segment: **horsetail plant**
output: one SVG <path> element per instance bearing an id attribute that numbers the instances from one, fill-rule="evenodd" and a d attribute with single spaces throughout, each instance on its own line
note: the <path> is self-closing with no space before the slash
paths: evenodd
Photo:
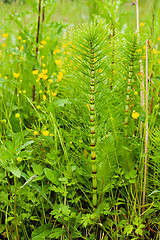
<path id="1" fill-rule="evenodd" d="M 124 121 L 125 128 L 124 133 L 124 137 L 128 137 L 128 123 L 130 108 L 130 104 L 131 98 L 130 100 L 131 88 L 131 81 L 133 77 L 133 67 L 135 59 L 136 49 L 137 44 L 136 43 L 137 40 L 136 35 L 133 40 L 133 45 L 131 46 L 131 50 L 129 56 L 130 64 L 129 68 L 129 72 L 127 86 L 126 102 L 125 109 L 125 123 Z"/>
<path id="2" fill-rule="evenodd" d="M 74 29 L 73 34 L 72 45 L 69 50 L 70 54 L 68 74 L 64 79 L 61 88 L 63 95 L 67 99 L 69 104 L 66 104 L 67 113 L 64 118 L 65 120 L 69 113 L 72 120 L 72 122 L 68 122 L 65 124 L 69 124 L 71 128 L 76 130 L 78 125 L 81 130 L 78 134 L 79 138 L 83 139 L 83 144 L 85 153 L 85 157 L 87 157 L 87 168 L 82 161 L 83 169 L 90 172 L 92 180 L 92 204 L 93 208 L 96 208 L 98 204 L 98 192 L 97 165 L 96 146 L 99 130 L 97 129 L 102 127 L 98 125 L 97 114 L 100 118 L 101 114 L 100 105 L 103 103 L 101 98 L 106 87 L 107 77 L 104 68 L 106 64 L 106 53 L 104 49 L 106 45 L 106 40 L 108 36 L 108 27 L 102 21 L 98 23 L 96 21 L 90 24 L 86 24 L 83 28 L 80 26 Z M 77 153 L 80 158 L 84 158 L 84 154 L 80 156 L 78 152 Z M 80 114 L 80 119 L 76 119 L 77 114 Z M 74 139 L 72 139 L 72 144 L 73 146 Z"/>

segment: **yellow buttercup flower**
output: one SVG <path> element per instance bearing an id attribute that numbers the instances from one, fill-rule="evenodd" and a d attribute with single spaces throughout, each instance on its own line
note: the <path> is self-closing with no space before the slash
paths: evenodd
<path id="1" fill-rule="evenodd" d="M 55 55 L 57 54 L 55 53 L 60 53 L 60 50 L 59 49 L 55 49 L 53 53 Z"/>
<path id="2" fill-rule="evenodd" d="M 52 94 L 51 92 L 52 96 L 56 96 L 57 95 L 57 91 L 56 90 L 53 94 L 53 91 Z"/>
<path id="3" fill-rule="evenodd" d="M 49 73 L 48 72 L 48 69 L 42 69 L 42 73 L 45 74 Z"/>
<path id="4" fill-rule="evenodd" d="M 38 135 L 38 132 L 36 131 L 34 131 L 34 135 Z"/>
<path id="5" fill-rule="evenodd" d="M 51 79 L 49 79 L 48 82 L 51 83 L 54 81 Z"/>
<path id="6" fill-rule="evenodd" d="M 45 68 L 46 66 L 46 64 L 42 64 L 42 67 Z"/>
<path id="7" fill-rule="evenodd" d="M 1 79 L 1 75 L 0 73 L 0 77 Z"/>
<path id="8" fill-rule="evenodd" d="M 63 77 L 64 73 L 63 75 L 63 72 L 59 72 L 58 75 L 61 77 Z"/>
<path id="9" fill-rule="evenodd" d="M 21 73 L 13 73 L 13 75 L 17 80 L 18 78 L 20 74 Z"/>
<path id="10" fill-rule="evenodd" d="M 139 113 L 134 110 L 133 109 L 132 118 L 135 119 L 139 119 L 137 118 L 141 115 Z"/>
<path id="11" fill-rule="evenodd" d="M 23 43 L 26 43 L 26 40 L 23 40 Z"/>
<path id="12" fill-rule="evenodd" d="M 24 46 L 21 46 L 20 49 L 22 52 L 24 50 Z"/>
<path id="13" fill-rule="evenodd" d="M 45 45 L 46 43 L 45 39 L 44 41 L 43 39 L 41 42 L 42 45 Z"/>
<path id="14" fill-rule="evenodd" d="M 16 113 L 15 116 L 16 118 L 20 118 L 20 114 L 18 113 Z"/>
<path id="15" fill-rule="evenodd" d="M 23 94 L 27 93 L 26 92 L 26 90 L 23 90 Z"/>
<path id="16" fill-rule="evenodd" d="M 46 39 L 49 40 L 50 38 L 48 35 Z"/>
<path id="17" fill-rule="evenodd" d="M 140 22 L 140 26 L 143 27 L 144 25 L 144 23 L 142 22 Z"/>
<path id="18" fill-rule="evenodd" d="M 63 62 L 60 60 L 55 60 L 55 64 L 58 66 L 62 64 Z"/>
<path id="19" fill-rule="evenodd" d="M 48 136 L 49 135 L 49 131 L 47 130 L 46 130 L 41 133 L 45 136 Z"/>
<path id="20" fill-rule="evenodd" d="M 4 33 L 3 35 L 2 33 L 2 37 L 7 38 L 8 37 L 8 33 Z"/>
<path id="21" fill-rule="evenodd" d="M 141 50 L 143 49 L 138 49 L 137 51 L 138 53 L 143 51 Z"/>
<path id="22" fill-rule="evenodd" d="M 3 42 L 2 47 L 6 47 L 6 44 L 4 43 Z"/>
<path id="23" fill-rule="evenodd" d="M 47 80 L 48 78 L 48 76 L 47 75 L 43 75 L 43 80 Z"/>
<path id="24" fill-rule="evenodd" d="M 103 69 L 99 69 L 98 71 L 100 72 L 98 73 L 102 73 Z"/>
<path id="25" fill-rule="evenodd" d="M 33 75 L 37 75 L 39 71 L 38 70 L 34 70 L 32 71 Z"/>
<path id="26" fill-rule="evenodd" d="M 153 53 L 156 54 L 157 52 L 157 50 L 155 49 L 153 49 Z"/>
<path id="27" fill-rule="evenodd" d="M 21 36 L 18 36 L 18 37 L 19 42 L 22 38 Z"/>
<path id="28" fill-rule="evenodd" d="M 43 100 L 45 101 L 47 97 L 45 96 L 47 95 L 43 95 Z"/>
<path id="29" fill-rule="evenodd" d="M 4 78 L 5 80 L 8 79 L 8 76 L 5 76 Z"/>
<path id="30" fill-rule="evenodd" d="M 40 95 L 42 92 L 42 90 L 39 90 Z"/>
<path id="31" fill-rule="evenodd" d="M 44 74 L 42 73 L 38 74 L 39 79 L 40 78 L 43 78 Z"/>
<path id="32" fill-rule="evenodd" d="M 44 56 L 41 56 L 42 59 L 44 59 Z"/>

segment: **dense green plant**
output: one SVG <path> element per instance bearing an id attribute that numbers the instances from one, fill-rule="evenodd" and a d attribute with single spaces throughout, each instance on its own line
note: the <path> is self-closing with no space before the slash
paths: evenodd
<path id="1" fill-rule="evenodd" d="M 149 27 L 144 31 L 143 23 L 138 34 L 126 30 L 128 34 L 120 32 L 117 27 L 114 9 L 117 4 L 113 4 L 104 6 L 104 10 L 113 8 L 109 24 L 102 17 L 98 16 L 91 22 L 70 27 L 61 39 L 63 43 L 57 45 L 63 25 L 56 23 L 48 26 L 54 26 L 54 33 L 46 34 L 47 23 L 43 17 L 45 8 L 41 9 L 39 32 L 36 31 L 37 21 L 32 23 L 33 31 L 31 35 L 20 23 L 19 16 L 15 20 L 21 28 L 21 33 L 12 48 L 3 45 L 2 50 L 3 62 L 0 81 L 1 87 L 1 104 L 0 172 L 1 187 L 0 198 L 0 236 L 9 239 L 112 239 L 159 239 L 159 233 L 159 160 L 159 121 L 159 63 L 158 44 L 154 46 L 153 38 L 156 33 L 156 28 L 145 45 L 146 39 L 149 32 Z M 148 105 L 145 109 L 141 104 L 140 91 L 148 96 Z M 142 86 L 141 81 L 145 79 L 144 72 L 149 76 L 149 87 L 147 91 Z M 6 32 L 3 36 L 5 43 L 9 45 L 9 39 Z M 144 177 L 145 161 L 147 155 L 146 183 Z M 147 144 L 145 138 L 147 123 L 149 128 Z M 37 6 L 33 3 L 32 8 L 38 13 Z M 154 13 L 158 5 L 154 4 Z M 146 56 L 146 46 L 149 52 Z M 147 71 L 146 60 L 149 67 Z M 141 129 L 141 122 L 144 123 Z"/>

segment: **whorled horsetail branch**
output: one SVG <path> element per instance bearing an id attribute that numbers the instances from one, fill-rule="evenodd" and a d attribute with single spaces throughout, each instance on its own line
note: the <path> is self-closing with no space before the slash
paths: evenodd
<path id="1" fill-rule="evenodd" d="M 90 40 L 91 54 L 91 71 L 90 88 L 90 131 L 91 137 L 90 141 L 91 157 L 92 175 L 93 193 L 92 199 L 93 203 L 93 207 L 96 207 L 97 205 L 97 169 L 96 158 L 96 154 L 95 147 L 96 149 L 95 131 L 95 81 L 94 60 L 95 55 L 92 41 L 92 37 Z"/>

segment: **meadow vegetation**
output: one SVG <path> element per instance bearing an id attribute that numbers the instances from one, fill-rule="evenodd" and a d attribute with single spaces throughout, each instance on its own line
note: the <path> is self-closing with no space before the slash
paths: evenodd
<path id="1" fill-rule="evenodd" d="M 0 1 L 0 17 L 1 21 L 0 28 L 0 239 L 17 240 L 69 239 L 104 240 L 135 240 L 160 239 L 160 97 L 160 35 L 159 31 L 160 21 L 160 5 L 158 0 L 136 2 L 124 0 L 73 0 L 26 0 L 24 1 Z"/>

